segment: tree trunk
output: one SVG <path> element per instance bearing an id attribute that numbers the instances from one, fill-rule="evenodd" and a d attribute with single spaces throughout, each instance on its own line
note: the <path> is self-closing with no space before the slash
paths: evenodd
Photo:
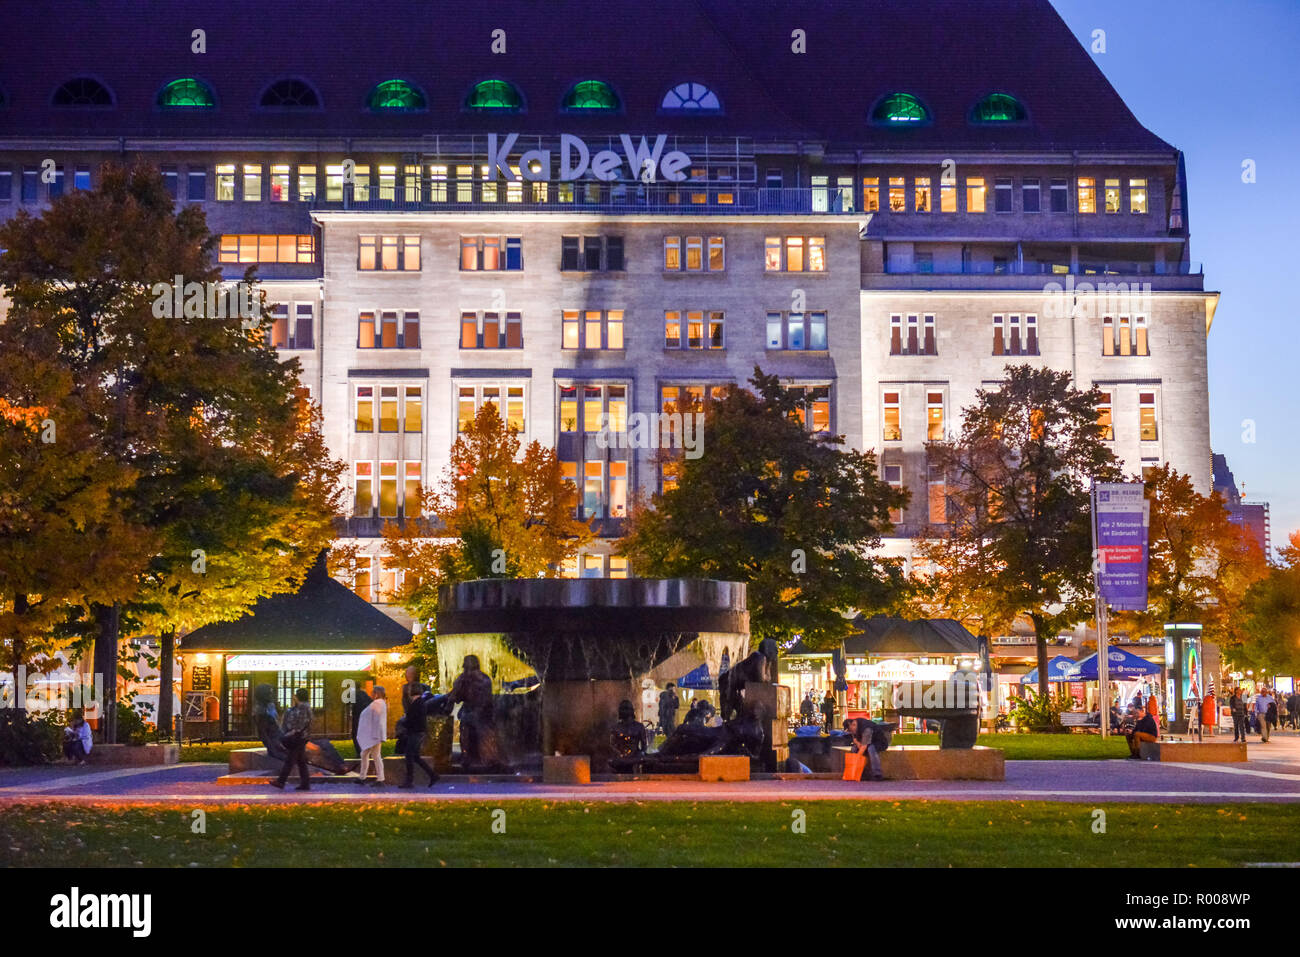
<path id="1" fill-rule="evenodd" d="M 1035 631 L 1038 675 L 1038 688 L 1039 696 L 1048 696 L 1048 671 L 1047 636 L 1044 631 L 1044 624 L 1040 617 L 1031 616 Z"/>
<path id="2" fill-rule="evenodd" d="M 94 645 L 94 672 L 102 679 L 102 697 L 100 703 L 100 723 L 101 743 L 110 744 L 116 743 L 119 614 L 119 605 L 107 606 L 95 606 L 95 616 L 99 629 Z"/>
<path id="3" fill-rule="evenodd" d="M 13 656 L 12 677 L 13 675 L 15 699 L 14 707 L 19 723 L 24 718 L 26 709 L 26 682 L 20 682 L 20 669 L 24 662 L 25 648 L 20 632 L 22 625 L 21 619 L 29 607 L 26 594 L 16 594 L 14 598 L 13 607 L 15 619 L 15 629 L 12 646 Z"/>
<path id="4" fill-rule="evenodd" d="M 171 740 L 173 732 L 173 696 L 172 691 L 174 672 L 175 628 L 169 628 L 161 634 L 161 648 L 159 665 L 160 683 L 160 692 L 157 725 L 161 740 Z"/>

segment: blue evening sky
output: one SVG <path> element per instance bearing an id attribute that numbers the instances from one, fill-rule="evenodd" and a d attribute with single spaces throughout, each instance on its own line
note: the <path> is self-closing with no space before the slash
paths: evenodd
<path id="1" fill-rule="evenodd" d="M 1141 123 L 1185 154 L 1188 179 L 1192 261 L 1204 263 L 1207 289 L 1222 293 L 1209 341 L 1211 439 L 1214 452 L 1224 453 L 1248 499 L 1270 501 L 1274 545 L 1284 544 L 1288 533 L 1300 527 L 1300 324 L 1296 323 L 1296 285 L 1300 277 L 1300 175 L 1300 3 L 1295 0 L 1053 0 L 1054 6 L 1089 51 L 1094 29 L 1106 31 L 1106 51 L 1092 56 Z M 1256 183 L 1242 183 L 1242 162 L 1248 158 L 1256 161 Z M 1244 419 L 1255 422 L 1255 443 L 1244 441 Z"/>

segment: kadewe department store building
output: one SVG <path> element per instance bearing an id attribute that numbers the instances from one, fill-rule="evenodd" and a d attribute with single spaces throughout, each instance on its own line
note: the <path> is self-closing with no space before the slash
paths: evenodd
<path id="1" fill-rule="evenodd" d="M 263 598 L 242 619 L 200 627 L 183 639 L 181 649 L 183 734 L 211 738 L 255 738 L 253 691 L 260 683 L 271 685 L 280 712 L 292 705 L 295 690 L 305 688 L 310 692 L 313 734 L 344 737 L 351 733 L 351 703 L 345 700 L 346 681 L 355 682 L 351 687 L 367 690 L 377 683 L 395 692 L 403 681 L 401 670 L 410 653 L 411 632 L 327 574 L 323 558 L 310 571 L 298 592 Z M 398 715 L 390 709 L 390 724 Z"/>

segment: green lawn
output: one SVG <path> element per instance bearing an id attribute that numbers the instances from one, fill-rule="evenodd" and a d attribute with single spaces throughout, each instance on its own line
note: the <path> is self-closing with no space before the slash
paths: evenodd
<path id="1" fill-rule="evenodd" d="M 979 735 L 977 746 L 1002 749 L 1007 760 L 1091 759 L 1124 758 L 1129 754 L 1125 737 L 1113 736 L 1104 741 L 1099 734 L 1072 733 L 1064 734 L 1022 734 L 1001 733 Z M 938 734 L 903 733 L 893 735 L 893 745 L 938 745 Z"/>
<path id="2" fill-rule="evenodd" d="M 26 804 L 7 806 L 0 816 L 0 843 L 8 866 L 359 866 L 380 863 L 393 866 L 1035 866 L 1229 866 L 1249 862 L 1300 861 L 1300 805 L 1107 805 L 1105 834 L 1093 832 L 1093 809 L 1089 805 L 1039 802 L 861 802 L 835 801 L 728 803 L 608 803 L 517 801 L 478 803 L 196 805 L 206 812 L 206 834 L 192 834 L 193 808 L 153 806 Z M 806 815 L 806 834 L 791 831 L 799 810 Z M 505 833 L 493 833 L 493 820 L 504 821 Z"/>

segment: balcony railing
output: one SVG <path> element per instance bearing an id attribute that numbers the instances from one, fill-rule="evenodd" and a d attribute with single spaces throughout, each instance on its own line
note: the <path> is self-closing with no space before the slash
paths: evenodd
<path id="1" fill-rule="evenodd" d="M 886 274 L 934 275 L 1009 275 L 1040 276 L 1061 275 L 1090 276 L 1176 276 L 1203 275 L 1202 264 L 1185 262 L 1163 263 L 1135 261 L 1119 261 L 1103 263 L 1080 262 L 1076 270 L 1060 263 L 1030 261 L 1019 263 L 1009 261 L 1005 263 L 970 262 L 953 265 L 913 263 L 905 267 L 886 264 Z"/>
<path id="2" fill-rule="evenodd" d="M 310 200 L 312 211 L 387 212 L 499 212 L 569 213 L 587 211 L 608 214 L 670 213 L 674 215 L 781 214 L 796 215 L 855 214 L 852 197 L 830 188 L 771 188 L 714 181 L 671 185 L 626 183 L 564 182 L 459 183 L 454 181 L 426 183 L 418 197 L 399 188 L 346 186 Z"/>

